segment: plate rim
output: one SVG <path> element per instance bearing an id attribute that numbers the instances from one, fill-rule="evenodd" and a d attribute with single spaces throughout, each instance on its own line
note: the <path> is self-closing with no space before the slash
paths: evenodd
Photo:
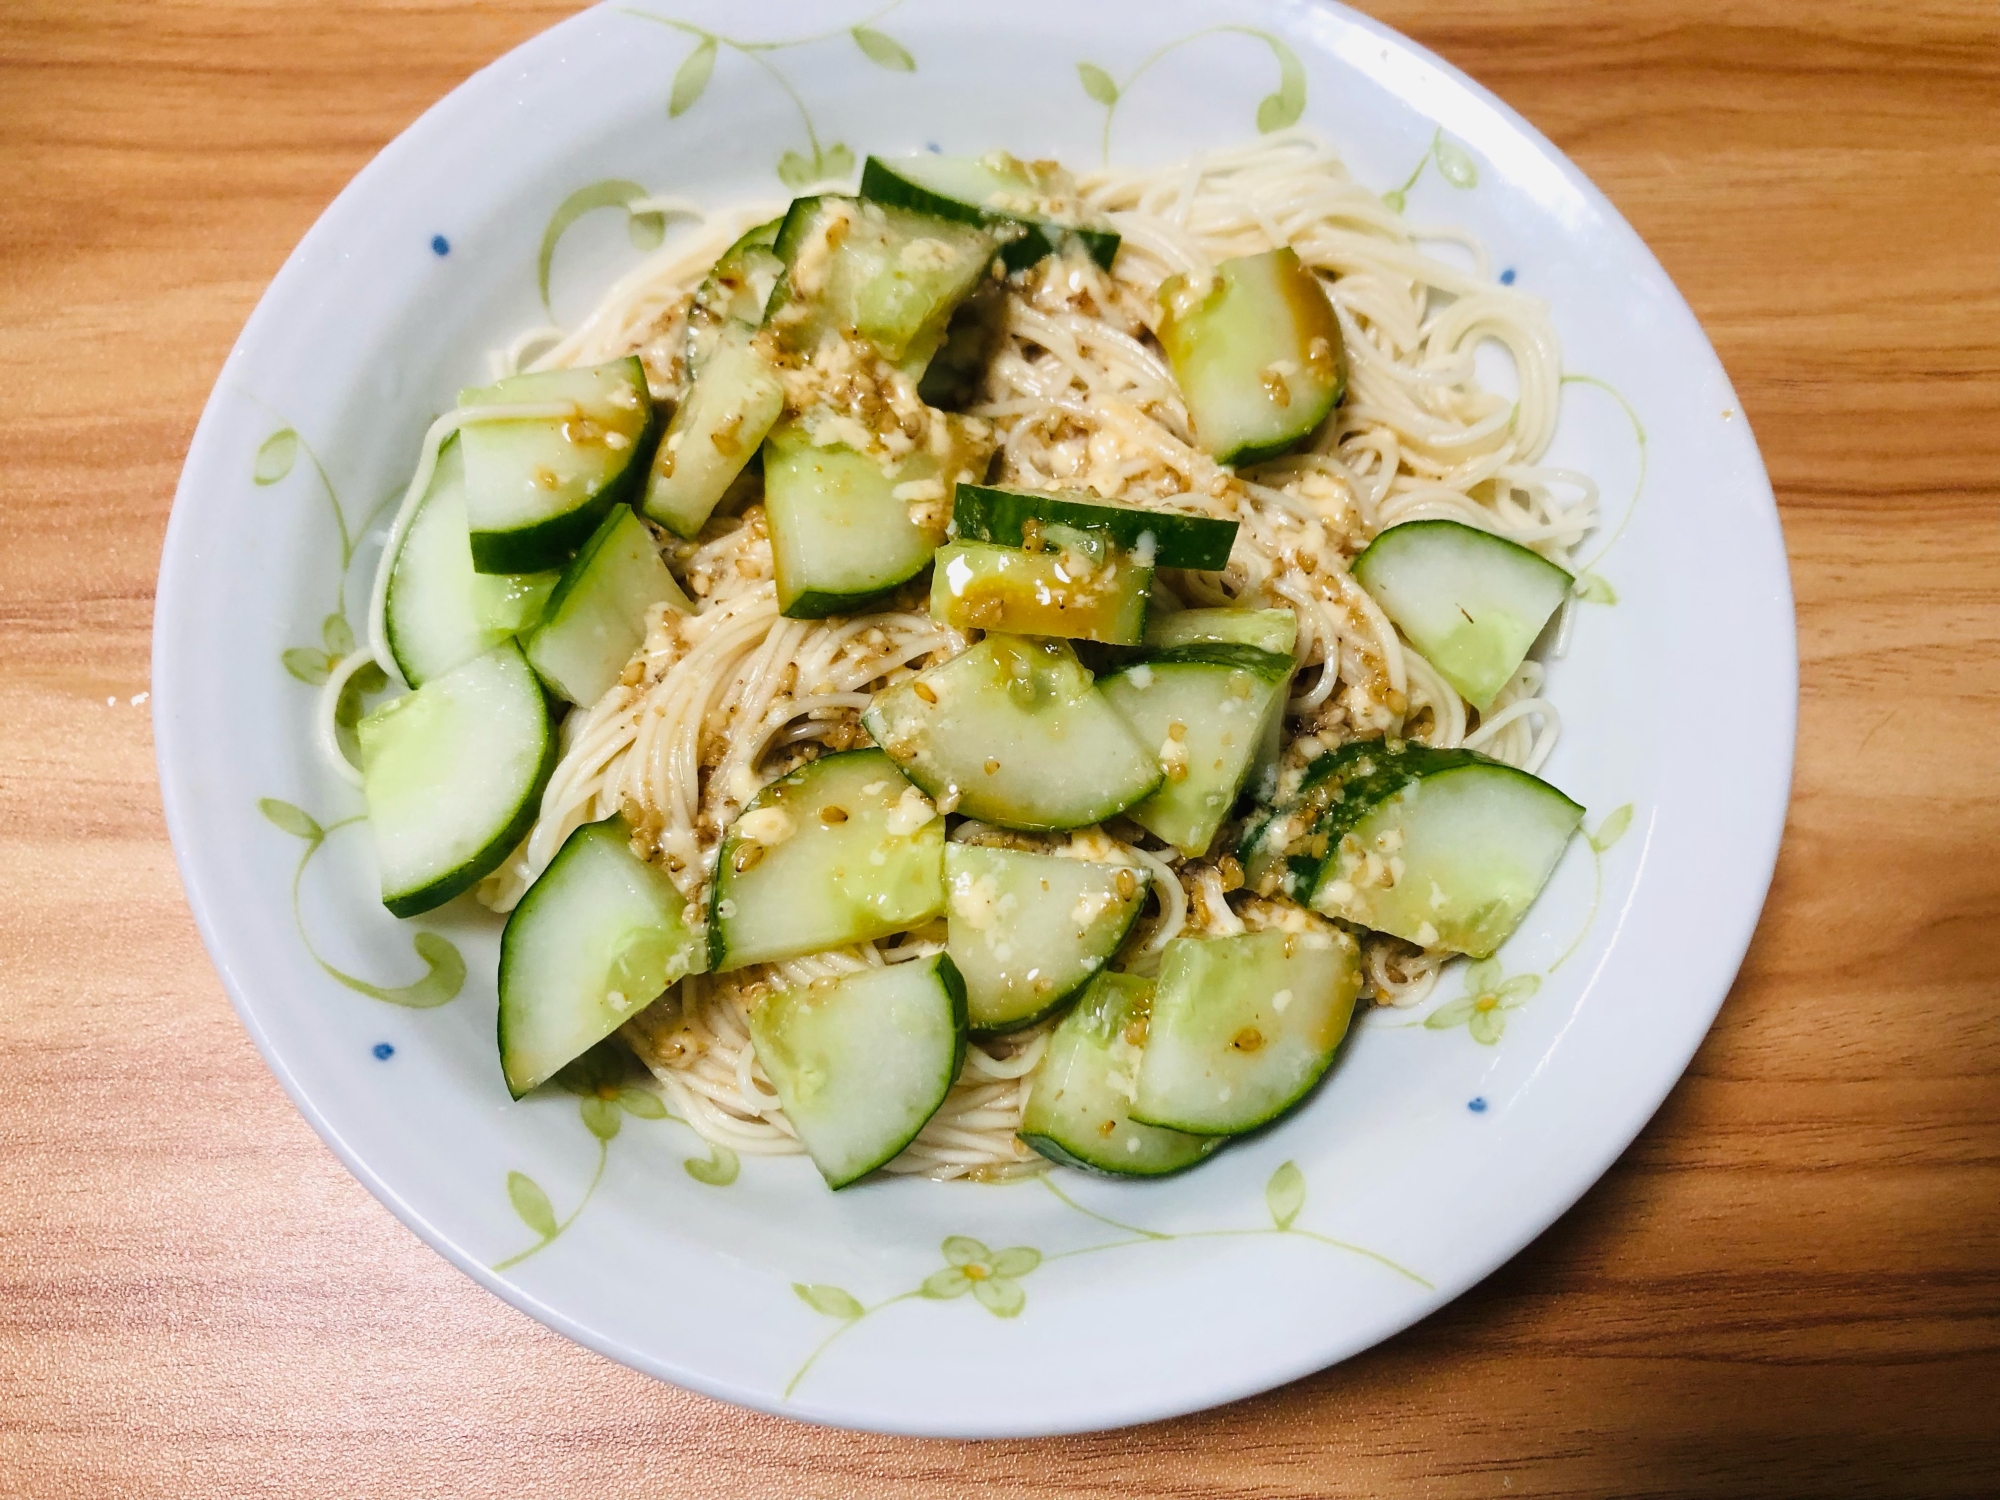
<path id="1" fill-rule="evenodd" d="M 1738 829 L 1756 899 L 1745 901 L 1730 931 L 1711 933 L 1704 946 L 1724 980 L 1695 1006 L 1701 1025 L 1688 1025 L 1686 1046 L 1654 1075 L 1658 1084 L 1633 1095 L 1590 1157 L 1586 1176 L 1549 1194 L 1508 1233 L 1486 1237 L 1469 1276 L 1461 1275 L 1387 1319 L 1385 1330 L 1361 1340 L 1323 1339 L 1320 1352 L 1264 1362 L 1237 1378 L 1213 1378 L 1199 1400 L 1112 1398 L 1086 1421 L 979 1424 L 911 1419 L 858 1420 L 824 1403 L 784 1397 L 677 1363 L 586 1326 L 506 1275 L 493 1272 L 388 1183 L 314 1102 L 259 1019 L 243 979 L 231 961 L 220 909 L 196 865 L 190 790 L 175 766 L 192 748 L 174 716 L 183 676 L 170 645 L 172 620 L 194 580 L 192 476 L 216 444 L 224 386 L 237 357 L 278 318 L 277 304 L 306 275 L 304 262 L 337 237 L 332 221 L 426 146 L 420 139 L 469 102 L 485 81 L 533 62 L 616 7 L 604 0 L 524 40 L 433 102 L 353 176 L 314 221 L 264 289 L 226 357 L 188 444 L 163 541 L 153 617 L 151 677 L 155 764 L 174 863 L 204 948 L 242 1025 L 291 1102 L 349 1172 L 409 1230 L 462 1273 L 512 1307 L 572 1341 L 648 1376 L 750 1409 L 841 1429 L 927 1437 L 1024 1437 L 1095 1431 L 1193 1413 L 1275 1389 L 1382 1343 L 1469 1292 L 1576 1206 L 1643 1131 L 1681 1080 L 1733 988 L 1768 899 L 1790 804 L 1799 708 L 1796 612 L 1781 518 L 1754 431 L 1737 405 L 1756 471 L 1745 476 L 1762 502 L 1753 521 L 1775 546 L 1777 601 L 1791 626 L 1774 645 L 1783 677 L 1767 739 L 1774 790 L 1756 827 Z M 1603 192 L 1559 149 L 1505 101 L 1447 61 L 1389 26 L 1334 0 L 1254 0 L 1260 9 L 1308 18 L 1323 14 L 1435 71 L 1505 121 L 1583 198 L 1672 295 L 1667 311 L 1686 325 L 1724 368 L 1700 321 L 1648 245 Z"/>

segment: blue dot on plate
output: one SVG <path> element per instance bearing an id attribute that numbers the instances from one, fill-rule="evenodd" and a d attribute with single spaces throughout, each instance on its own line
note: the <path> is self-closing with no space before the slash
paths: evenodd
<path id="1" fill-rule="evenodd" d="M 926 142 L 926 149 L 933 154 L 942 154 L 941 146 L 935 142 Z"/>
<path id="2" fill-rule="evenodd" d="M 373 1056 L 379 1060 L 387 1060 L 393 1056 L 395 1049 L 392 1044 L 382 1042 L 376 1044 L 372 1049 Z"/>
<path id="3" fill-rule="evenodd" d="M 434 235 L 430 242 L 430 247 L 437 256 L 442 257 L 448 255 L 451 247 L 446 237 L 441 235 Z M 1507 279 L 1511 279 L 1510 272 Z"/>
<path id="4" fill-rule="evenodd" d="M 1475 1113 L 1484 1113 L 1488 1107 L 1487 1101 L 1482 1097 L 1475 1097 L 1468 1102 L 1468 1109 Z"/>
<path id="5" fill-rule="evenodd" d="M 1504 285 L 1513 285 L 1516 279 L 1516 270 L 1510 266 L 1501 272 L 1499 278 L 1500 283 Z"/>

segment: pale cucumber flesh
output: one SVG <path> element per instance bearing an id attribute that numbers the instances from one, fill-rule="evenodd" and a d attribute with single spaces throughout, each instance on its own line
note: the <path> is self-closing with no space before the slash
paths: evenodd
<path id="1" fill-rule="evenodd" d="M 869 732 L 911 779 L 950 810 L 1004 827 L 1033 830 L 1068 829 L 1096 823 L 1135 804 L 1159 785 L 1163 774 L 1064 642 L 989 636 L 970 650 L 877 694 L 862 719 Z"/>
<path id="2" fill-rule="evenodd" d="M 455 436 L 440 449 L 432 482 L 404 533 L 389 577 L 384 620 L 390 651 L 405 682 L 414 688 L 486 652 L 536 621 L 559 576 L 553 573 L 520 575 L 478 573 L 473 566 L 465 503 L 463 457 Z"/>
<path id="3" fill-rule="evenodd" d="M 1513 675 L 1573 585 L 1571 574 L 1526 547 L 1462 523 L 1442 519 L 1407 522 L 1380 533 L 1351 567 L 1354 577 L 1417 649 L 1458 692 L 1484 714 Z"/>
<path id="4" fill-rule="evenodd" d="M 659 443 L 652 460 L 641 509 L 651 519 L 681 537 L 691 539 L 698 534 L 751 461 L 784 410 L 784 390 L 776 370 L 748 327 L 726 326 Z"/>
<path id="5" fill-rule="evenodd" d="M 1486 958 L 1514 931 L 1553 871 L 1583 815 L 1583 809 L 1547 783 L 1523 771 L 1463 752 L 1464 762 L 1421 771 L 1422 759 L 1393 794 L 1381 798 L 1344 825 L 1322 826 L 1329 843 L 1324 864 L 1311 891 L 1311 905 L 1320 912 L 1430 948 L 1441 948 Z"/>
<path id="6" fill-rule="evenodd" d="M 624 819 L 616 817 L 577 828 L 509 916 L 502 938 L 499 978 L 498 1044 L 504 1077 L 513 1096 L 519 1099 L 643 1009 L 681 978 L 704 967 L 705 953 L 700 934 L 689 925 L 685 900 L 665 873 L 634 855 Z"/>
<path id="7" fill-rule="evenodd" d="M 1170 648 L 1192 645 L 1244 645 L 1275 654 L 1288 655 L 1294 651 L 1297 637 L 1297 616 L 1291 609 L 1238 609 L 1205 607 L 1149 615 L 1145 637 L 1147 647 Z"/>
<path id="8" fill-rule="evenodd" d="M 510 853 L 531 826 L 556 756 L 556 739 L 541 686 L 517 647 L 508 643 L 367 714 L 357 727 L 368 816 L 377 851 L 384 905 L 397 916 L 411 916 L 439 905 L 474 885 Z"/>
<path id="9" fill-rule="evenodd" d="M 1142 640 L 1153 571 L 1114 547 L 1068 547 L 1040 552 L 976 542 L 957 542 L 937 550 L 930 599 L 931 617 L 955 629 L 1086 640 L 1115 645 L 1134 645 Z"/>
<path id="10" fill-rule="evenodd" d="M 1346 376 L 1343 340 L 1338 320 L 1317 278 L 1289 248 L 1222 261 L 1206 283 L 1175 275 L 1160 288 L 1161 318 L 1157 333 L 1188 406 L 1198 440 L 1219 462 L 1243 464 L 1280 454 L 1316 429 L 1343 395 Z"/>
<path id="11" fill-rule="evenodd" d="M 749 1028 L 756 1054 L 802 1144 L 831 1188 L 842 1188 L 895 1157 L 915 1138 L 943 1101 L 962 1065 L 965 1045 L 964 993 L 948 958 L 937 955 L 770 994 L 757 1002 L 749 1014 Z"/>
<path id="12" fill-rule="evenodd" d="M 1223 1143 L 1220 1139 L 1138 1123 L 1130 1112 L 1149 1022 L 1154 983 L 1138 976 L 1107 972 L 1097 977 L 1053 1034 L 1034 1074 L 1018 1134 L 1029 1146 L 1058 1163 L 1124 1176 L 1159 1176 L 1183 1170 L 1201 1161 Z"/>
<path id="13" fill-rule="evenodd" d="M 1349 935 L 1306 918 L 1297 932 L 1271 930 L 1226 937 L 1178 938 L 1167 946 L 1156 988 L 1132 1113 L 1143 1122 L 1200 1134 L 1232 1134 L 1263 1125 L 1297 1104 L 1327 1070 L 1347 1030 L 1360 984 L 1359 948 Z"/>
<path id="14" fill-rule="evenodd" d="M 1116 953 L 1144 903 L 1148 883 L 1145 870 L 1036 853 L 953 842 L 945 847 L 948 950 L 966 985 L 970 1023 L 975 1032 L 999 1032 L 1034 1023 L 1073 997 Z"/>
<path id="15" fill-rule="evenodd" d="M 568 407 L 567 414 L 477 420 L 460 429 L 473 564 L 481 572 L 529 572 L 561 566 L 570 551 L 587 539 L 613 504 L 630 496 L 646 471 L 657 429 L 644 369 L 635 356 L 596 366 L 520 374 L 460 394 L 461 409 Z"/>
<path id="16" fill-rule="evenodd" d="M 684 614 L 693 608 L 664 562 L 650 532 L 628 507 L 618 506 L 573 560 L 547 605 L 543 619 L 523 642 L 527 657 L 543 680 L 570 703 L 586 706 L 596 703 L 615 683 L 644 638 L 651 610 L 662 604 Z"/>
<path id="17" fill-rule="evenodd" d="M 1180 648 L 1105 678 L 1100 688 L 1162 765 L 1165 780 L 1160 788 L 1126 815 L 1192 859 L 1202 856 L 1229 815 L 1266 744 L 1273 718 L 1281 714 L 1292 659 L 1241 646 L 1197 646 Z"/>
<path id="18" fill-rule="evenodd" d="M 711 967 L 718 972 L 815 953 L 911 930 L 943 911 L 944 820 L 887 756 L 875 749 L 823 756 L 763 788 L 732 825 L 720 849 L 709 929 Z"/>
<path id="19" fill-rule="evenodd" d="M 876 458 L 838 444 L 816 445 L 807 422 L 784 422 L 771 432 L 764 449 L 765 505 L 771 533 L 780 611 L 790 618 L 810 618 L 852 612 L 927 568 L 944 534 L 945 499 L 960 476 L 983 471 L 993 446 L 985 426 L 939 413 L 930 420 L 944 423 L 949 437 L 942 455 L 923 449 L 886 468 Z"/>
<path id="20" fill-rule="evenodd" d="M 782 217 L 749 229 L 724 252 L 694 295 L 689 312 L 685 359 L 690 375 L 697 375 L 731 324 L 755 327 L 760 323 L 783 265 L 772 248 L 782 222 Z"/>
<path id="21" fill-rule="evenodd" d="M 872 344 L 891 362 L 914 365 L 917 374 L 939 346 L 954 308 L 983 282 L 999 245 L 987 230 L 876 202 L 830 195 L 794 200 L 774 247 L 787 268 L 774 293 L 766 324 L 787 347 L 810 354 L 826 336 L 844 337 L 851 332 Z"/>

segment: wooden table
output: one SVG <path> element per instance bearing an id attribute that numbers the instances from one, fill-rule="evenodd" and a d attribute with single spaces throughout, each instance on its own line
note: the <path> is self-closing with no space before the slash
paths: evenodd
<path id="1" fill-rule="evenodd" d="M 393 1221 L 343 1170 L 283 1098 L 232 1015 L 188 918 L 161 824 L 144 696 L 155 565 L 179 462 L 219 362 L 270 275 L 341 184 L 435 97 L 569 8 L 548 3 L 6 0 L 0 23 L 0 1013 L 0 1495 L 680 1496 L 1989 1495 L 2000 1489 L 2000 322 L 2000 22 L 1978 0 L 1377 0 L 1375 12 L 1495 87 L 1601 183 L 1659 254 L 1711 332 L 1759 435 L 1783 508 L 1798 601 L 1804 685 L 1795 802 L 1774 892 L 1736 989 L 1684 1081 L 1624 1160 L 1560 1224 L 1482 1287 L 1386 1346 L 1275 1394 L 1188 1420 L 1080 1439 L 969 1445 L 836 1434 L 741 1412 L 642 1378 L 565 1342 L 480 1291 Z"/>

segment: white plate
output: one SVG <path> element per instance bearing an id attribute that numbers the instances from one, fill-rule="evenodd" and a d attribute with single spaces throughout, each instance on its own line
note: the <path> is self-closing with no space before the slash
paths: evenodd
<path id="1" fill-rule="evenodd" d="M 1350 1355 L 1430 1312 L 1517 1251 L 1590 1186 L 1655 1110 L 1704 1034 L 1740 962 L 1771 873 L 1786 801 L 1795 706 L 1794 625 L 1770 487 L 1728 381 L 1686 305 L 1629 226 L 1548 143 L 1483 89 L 1383 27 L 1332 5 L 1240 0 L 1021 0 L 1005 9 L 913 0 L 876 12 L 781 0 L 757 6 L 661 0 L 658 20 L 603 6 L 565 22 L 465 83 L 388 148 L 334 203 L 280 272 L 228 360 L 193 442 L 168 530 L 158 601 L 154 678 L 160 770 L 173 840 L 198 924 L 247 1028 L 301 1110 L 362 1181 L 427 1242 L 515 1306 L 594 1349 L 673 1382 L 770 1411 L 854 1427 L 957 1436 L 1051 1433 L 1160 1418 L 1262 1390 Z M 558 1095 L 509 1104 L 493 1054 L 495 924 L 463 903 L 418 924 L 431 960 L 468 967 L 456 999 L 422 1010 L 448 983 L 379 999 L 354 984 L 405 985 L 426 971 L 411 934 L 378 906 L 356 794 L 324 773 L 308 750 L 309 685 L 363 609 L 372 551 L 342 544 L 404 480 L 423 428 L 484 365 L 483 351 L 542 318 L 536 264 L 552 214 L 582 185 L 619 179 L 709 202 L 786 195 L 777 170 L 874 150 L 1013 151 L 1142 162 L 1246 140 L 1299 104 L 1367 184 L 1405 188 L 1413 217 L 1470 227 L 1517 284 L 1551 297 L 1570 372 L 1555 455 L 1602 480 L 1610 514 L 1590 570 L 1604 582 L 1553 677 L 1568 729 L 1547 775 L 1590 807 L 1587 829 L 1504 956 L 1505 1030 L 1497 1039 L 1372 1015 L 1307 1109 L 1184 1178 L 1134 1186 L 1063 1174 L 1004 1188 L 883 1180 L 829 1195 L 802 1159 L 745 1162 L 733 1180 L 684 1126 Z M 610 208 L 578 217 L 552 258 L 554 312 L 574 319 L 647 234 Z"/>

